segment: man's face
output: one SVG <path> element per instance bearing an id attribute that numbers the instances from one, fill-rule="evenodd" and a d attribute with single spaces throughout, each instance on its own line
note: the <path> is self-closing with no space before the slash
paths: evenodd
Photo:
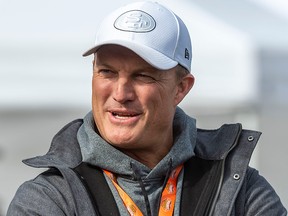
<path id="1" fill-rule="evenodd" d="M 176 106 L 183 99 L 182 86 L 176 78 L 175 68 L 165 71 L 159 70 L 153 67 L 129 49 L 115 45 L 105 45 L 100 48 L 95 55 L 93 67 L 92 94 L 92 106 L 95 122 L 102 138 L 114 146 L 123 149 L 129 150 L 136 149 L 138 150 L 157 149 L 163 145 L 172 145 L 173 137 L 172 124 Z"/>

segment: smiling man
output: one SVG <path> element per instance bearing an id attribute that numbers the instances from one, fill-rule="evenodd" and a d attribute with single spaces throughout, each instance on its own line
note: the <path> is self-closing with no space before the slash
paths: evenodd
<path id="1" fill-rule="evenodd" d="M 99 28 L 94 46 L 83 55 L 94 55 L 92 86 L 92 110 L 81 120 L 75 120 L 64 127 L 53 139 L 50 150 L 46 155 L 23 161 L 30 166 L 50 168 L 45 172 L 20 186 L 8 210 L 8 215 L 121 215 L 125 216 L 188 215 L 252 215 L 286 215 L 287 213 L 276 193 L 267 181 L 254 169 L 248 166 L 251 155 L 261 133 L 255 131 L 243 130 L 240 124 L 226 124 L 215 130 L 201 130 L 196 128 L 196 121 L 177 106 L 190 91 L 194 83 L 194 78 L 191 72 L 191 61 L 192 53 L 190 37 L 187 28 L 181 19 L 166 7 L 154 2 L 145 1 L 130 4 L 120 8 L 106 17 Z"/>

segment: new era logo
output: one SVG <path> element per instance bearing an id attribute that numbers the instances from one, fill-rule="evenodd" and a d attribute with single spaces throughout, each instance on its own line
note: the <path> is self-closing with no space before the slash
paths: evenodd
<path id="1" fill-rule="evenodd" d="M 189 50 L 186 48 L 185 49 L 185 58 L 189 60 L 190 58 Z"/>

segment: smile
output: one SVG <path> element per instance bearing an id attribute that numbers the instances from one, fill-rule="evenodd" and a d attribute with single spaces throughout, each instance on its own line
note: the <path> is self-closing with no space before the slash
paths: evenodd
<path id="1" fill-rule="evenodd" d="M 130 113 L 132 114 L 128 113 L 124 113 L 112 112 L 112 115 L 117 118 L 124 119 L 125 119 L 137 116 L 139 114 L 134 114 Z"/>
<path id="2" fill-rule="evenodd" d="M 132 124 L 136 123 L 140 118 L 140 113 L 124 111 L 110 111 L 110 121 L 113 123 L 117 124 L 121 123 L 122 124 L 124 123 L 129 125 Z"/>
<path id="3" fill-rule="evenodd" d="M 133 114 L 125 113 L 112 112 L 112 115 L 118 118 L 128 118 L 132 117 L 137 116 L 137 114 Z"/>

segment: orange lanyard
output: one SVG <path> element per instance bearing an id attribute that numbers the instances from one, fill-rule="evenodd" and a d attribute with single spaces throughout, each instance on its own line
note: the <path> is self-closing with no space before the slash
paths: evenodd
<path id="1" fill-rule="evenodd" d="M 159 211 L 159 216 L 172 216 L 173 214 L 175 204 L 177 187 L 177 182 L 178 176 L 183 167 L 183 165 L 181 165 L 174 169 L 171 173 L 164 189 L 162 193 Z M 141 211 L 134 202 L 124 190 L 118 185 L 117 180 L 113 173 L 110 172 L 106 170 L 103 170 L 107 176 L 111 179 L 121 198 L 128 211 L 131 216 L 143 216 L 142 212 Z"/>

